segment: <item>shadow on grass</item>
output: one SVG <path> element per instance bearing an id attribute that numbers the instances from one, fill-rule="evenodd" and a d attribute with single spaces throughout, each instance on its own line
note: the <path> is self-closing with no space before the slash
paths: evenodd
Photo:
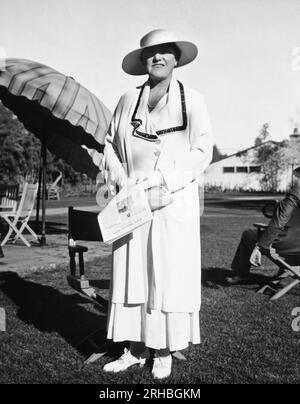
<path id="1" fill-rule="evenodd" d="M 68 233 L 68 229 L 66 223 L 62 222 L 48 221 L 46 221 L 45 226 L 45 230 L 47 235 L 54 234 L 66 234 Z M 30 220 L 29 222 L 29 226 L 38 234 L 40 234 L 42 229 L 42 225 L 41 222 L 37 222 L 34 220 Z"/>
<path id="2" fill-rule="evenodd" d="M 220 198 L 215 198 L 217 199 L 205 199 L 205 207 L 223 208 L 227 209 L 252 210 L 260 211 L 260 213 L 262 209 L 266 203 L 270 202 L 270 199 L 263 199 L 257 200 L 249 198 L 244 200 L 238 199 L 237 200 Z M 274 197 L 274 200 L 276 200 L 276 197 Z"/>
<path id="3" fill-rule="evenodd" d="M 93 335 L 93 340 L 99 347 L 105 346 L 107 353 L 112 356 L 117 356 L 122 347 L 117 344 L 111 344 L 106 339 L 107 305 L 107 301 L 99 296 L 99 303 L 102 304 L 104 313 L 93 313 L 80 305 L 89 302 L 85 297 L 78 294 L 64 294 L 52 287 L 43 285 L 22 278 L 17 274 L 9 271 L 0 273 L 0 291 L 12 301 L 17 307 L 17 317 L 26 324 L 31 324 L 37 329 L 42 332 L 56 332 L 81 354 L 87 357 L 96 351 L 94 346 L 85 338 L 89 335 Z M 99 309 L 98 305 L 94 305 Z"/>
<path id="4" fill-rule="evenodd" d="M 62 222 L 53 222 L 47 221 L 45 224 L 45 230 L 47 235 L 56 234 L 67 234 L 68 232 L 68 228 L 66 224 Z M 28 223 L 32 230 L 36 232 L 37 234 L 41 234 L 42 228 L 42 226 L 40 222 L 37 223 L 35 220 L 30 220 L 29 223 Z M 9 225 L 6 222 L 2 221 L 0 223 L 0 241 L 4 238 L 7 233 L 9 229 Z M 28 230 L 24 230 L 24 234 L 30 234 Z"/>
<path id="5" fill-rule="evenodd" d="M 202 286 L 207 287 L 213 288 L 217 288 L 218 285 L 227 287 L 232 286 L 227 283 L 226 278 L 232 276 L 232 271 L 224 268 L 212 267 L 202 269 Z M 261 286 L 265 284 L 271 280 L 270 276 L 266 276 L 261 274 L 250 273 L 249 278 L 246 285 L 255 286 Z M 235 286 L 241 286 L 240 284 Z"/>

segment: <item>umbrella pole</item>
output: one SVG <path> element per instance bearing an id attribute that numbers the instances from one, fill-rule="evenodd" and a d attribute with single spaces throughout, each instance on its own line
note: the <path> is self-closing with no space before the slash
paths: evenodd
<path id="1" fill-rule="evenodd" d="M 39 172 L 38 183 L 37 201 L 36 212 L 36 228 L 40 229 L 39 220 L 40 207 L 41 193 L 42 174 L 42 158 L 40 158 Z M 41 149 L 41 153 L 42 155 L 42 151 Z"/>
<path id="2" fill-rule="evenodd" d="M 46 172 L 47 160 L 46 155 L 47 151 L 46 146 L 46 142 L 44 139 L 42 142 L 42 229 L 40 242 L 41 246 L 47 245 L 46 244 L 46 225 L 45 221 L 46 205 Z"/>

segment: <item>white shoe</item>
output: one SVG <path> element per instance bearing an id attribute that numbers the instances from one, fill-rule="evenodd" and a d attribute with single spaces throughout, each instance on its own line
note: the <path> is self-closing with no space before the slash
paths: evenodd
<path id="1" fill-rule="evenodd" d="M 147 358 L 148 360 L 149 355 L 147 350 L 139 357 L 137 357 L 131 354 L 130 350 L 126 349 L 125 347 L 124 352 L 124 353 L 121 357 L 114 361 L 106 364 L 103 368 L 104 373 L 105 372 L 113 372 L 115 373 L 126 370 L 128 368 L 136 364 L 139 364 L 142 368 L 145 364 Z"/>
<path id="2" fill-rule="evenodd" d="M 152 372 L 153 377 L 158 379 L 162 379 L 167 377 L 171 375 L 172 358 L 171 354 L 167 356 L 157 356 L 154 358 L 154 362 Z"/>

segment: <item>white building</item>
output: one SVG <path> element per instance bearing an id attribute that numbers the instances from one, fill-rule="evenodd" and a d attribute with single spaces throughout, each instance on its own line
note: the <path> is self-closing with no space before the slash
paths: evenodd
<path id="1" fill-rule="evenodd" d="M 206 188 L 216 187 L 222 190 L 234 190 L 239 191 L 243 190 L 254 191 L 262 191 L 261 180 L 263 175 L 261 172 L 261 168 L 256 162 L 256 153 L 258 148 L 261 147 L 267 143 L 273 144 L 277 146 L 279 142 L 269 141 L 261 145 L 252 147 L 241 151 L 229 156 L 210 165 L 205 172 L 204 179 L 204 184 Z M 278 190 L 284 192 L 288 189 L 291 183 L 291 169 L 288 169 L 280 174 Z M 294 141 L 300 137 L 296 128 L 290 137 L 290 141 Z"/>

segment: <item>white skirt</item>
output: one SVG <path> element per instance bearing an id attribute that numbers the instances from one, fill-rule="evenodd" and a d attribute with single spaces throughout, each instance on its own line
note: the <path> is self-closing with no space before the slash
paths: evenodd
<path id="1" fill-rule="evenodd" d="M 160 310 L 155 310 L 147 309 L 148 304 L 135 304 L 111 303 L 109 309 L 107 331 L 107 338 L 117 342 L 125 341 L 144 342 L 147 347 L 155 349 L 162 349 L 169 348 L 170 351 L 175 351 L 187 348 L 190 342 L 194 344 L 200 344 L 200 338 L 199 311 L 190 313 L 182 312 L 164 312 Z M 151 255 L 148 250 L 148 240 L 151 229 L 151 224 L 146 223 L 141 229 L 142 234 L 143 268 L 145 276 L 146 289 L 154 286 L 150 280 L 153 274 L 152 261 Z"/>
<path id="2" fill-rule="evenodd" d="M 194 344 L 200 343 L 199 312 L 189 313 L 167 313 L 157 310 L 152 310 L 148 313 L 145 309 L 145 304 L 139 305 L 111 304 L 109 314 L 107 338 L 116 342 L 125 341 L 129 341 L 144 342 L 147 347 L 155 349 L 163 349 L 168 348 L 172 351 L 182 350 L 186 348 L 190 342 Z"/>

